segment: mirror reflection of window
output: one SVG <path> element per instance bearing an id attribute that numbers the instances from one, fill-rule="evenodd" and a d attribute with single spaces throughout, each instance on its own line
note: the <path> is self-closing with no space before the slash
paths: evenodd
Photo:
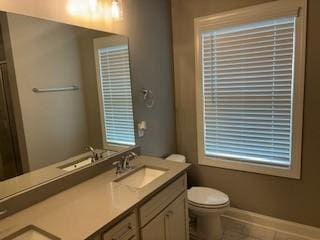
<path id="1" fill-rule="evenodd" d="M 111 36 L 101 38 L 94 39 L 95 57 L 97 73 L 99 93 L 100 91 L 99 97 L 103 135 L 104 148 L 111 145 L 135 145 L 135 138 L 131 87 L 130 68 L 129 61 L 128 42 L 127 38 L 120 36 Z"/>

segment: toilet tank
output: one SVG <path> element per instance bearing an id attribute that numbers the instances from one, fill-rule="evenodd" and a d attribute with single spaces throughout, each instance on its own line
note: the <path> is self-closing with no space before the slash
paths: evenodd
<path id="1" fill-rule="evenodd" d="M 164 160 L 176 161 L 175 162 L 185 163 L 186 161 L 186 157 L 184 155 L 176 154 L 172 154 L 169 156 Z"/>

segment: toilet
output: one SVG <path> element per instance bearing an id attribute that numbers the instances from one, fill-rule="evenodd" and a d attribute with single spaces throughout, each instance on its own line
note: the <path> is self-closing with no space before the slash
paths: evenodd
<path id="1" fill-rule="evenodd" d="M 212 240 L 218 240 L 222 239 L 223 233 L 221 225 L 220 217 L 229 207 L 230 203 L 228 195 L 218 190 L 212 188 L 197 186 L 191 187 L 188 191 L 188 206 L 190 215 L 194 216 L 196 221 L 195 228 L 195 235 L 201 239 Z M 168 160 L 178 162 L 186 162 L 184 155 L 173 154 L 165 159 Z"/>

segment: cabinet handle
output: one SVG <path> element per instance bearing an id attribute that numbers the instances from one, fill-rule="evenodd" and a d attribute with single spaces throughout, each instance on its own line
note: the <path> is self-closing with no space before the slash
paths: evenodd
<path id="1" fill-rule="evenodd" d="M 0 216 L 3 215 L 7 213 L 7 210 L 5 209 L 1 210 L 0 211 Z"/>
<path id="2" fill-rule="evenodd" d="M 170 217 L 173 213 L 173 211 L 169 210 L 171 211 L 168 211 L 165 215 L 164 223 L 165 225 L 165 240 L 171 240 L 170 231 L 169 226 L 170 228 Z"/>
<path id="3" fill-rule="evenodd" d="M 123 239 L 123 237 L 127 235 L 130 231 L 132 231 L 133 228 L 130 223 L 129 223 L 127 227 L 127 230 L 118 237 L 114 238 L 116 237 L 113 237 L 112 240 L 119 240 Z"/>
<path id="4" fill-rule="evenodd" d="M 169 216 L 173 215 L 173 211 L 171 210 L 166 213 L 166 217 L 171 217 Z"/>

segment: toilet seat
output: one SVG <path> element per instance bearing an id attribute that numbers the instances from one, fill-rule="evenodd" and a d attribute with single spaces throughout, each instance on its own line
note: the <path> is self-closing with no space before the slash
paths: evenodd
<path id="1" fill-rule="evenodd" d="M 202 187 L 193 187 L 188 190 L 188 200 L 189 204 L 195 207 L 200 208 L 211 209 L 215 209 L 224 208 L 229 206 L 229 196 L 222 192 L 212 188 Z"/>
<path id="2" fill-rule="evenodd" d="M 188 199 L 188 204 L 195 207 L 199 208 L 208 209 L 217 209 L 224 208 L 229 206 L 229 201 L 224 204 L 216 205 L 208 205 L 198 204 L 193 202 L 189 200 Z"/>

